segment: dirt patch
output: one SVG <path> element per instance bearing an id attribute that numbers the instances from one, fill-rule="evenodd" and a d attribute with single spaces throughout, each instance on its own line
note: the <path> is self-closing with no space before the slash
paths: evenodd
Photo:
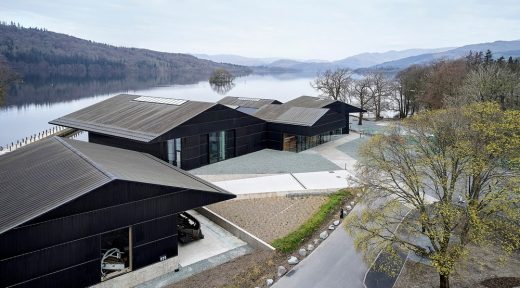
<path id="1" fill-rule="evenodd" d="M 283 236 L 294 230 L 319 208 L 328 198 L 313 196 L 311 197 L 297 198 L 293 199 L 284 197 L 230 201 L 226 202 L 230 204 L 238 202 L 236 207 L 221 204 L 216 210 L 213 205 L 209 208 L 222 214 L 231 215 L 228 219 L 235 222 L 244 223 L 242 227 L 252 233 L 264 233 L 262 237 L 273 239 Z M 281 265 L 290 270 L 287 260 L 292 254 L 302 260 L 297 251 L 288 254 L 275 251 L 254 251 L 253 253 L 240 257 L 211 269 L 200 273 L 168 287 L 169 288 L 193 287 L 212 288 L 221 287 L 225 288 L 260 287 L 265 287 L 267 278 L 277 280 L 277 267 Z M 302 240 L 300 247 L 304 247 L 315 239 L 319 238 L 319 234 L 326 229 L 334 220 L 338 219 L 340 206 L 336 210 L 330 213 L 320 228 L 310 237 Z M 281 230 L 270 228 L 263 228 L 263 226 L 276 226 L 276 223 L 288 230 Z M 293 212 L 284 212 L 284 217 L 270 214 L 279 213 L 284 210 Z M 342 205 L 351 201 L 351 199 L 346 199 Z M 297 223 L 293 223 L 293 218 L 298 218 Z M 278 236 L 269 231 L 278 231 Z M 270 219 L 270 223 L 262 222 Z M 254 214 L 248 213 L 255 210 Z M 312 207 L 304 207 L 308 204 Z M 249 219 L 246 221 L 241 219 Z"/>
<path id="2" fill-rule="evenodd" d="M 315 213 L 322 204 L 326 202 L 328 198 L 324 196 L 309 196 L 307 197 L 270 197 L 266 198 L 226 201 L 208 206 L 208 208 L 263 240 L 270 243 L 277 238 L 283 237 L 303 224 L 309 217 Z"/>
<path id="3" fill-rule="evenodd" d="M 502 283 L 500 280 L 488 280 L 491 282 L 483 282 L 489 279 L 507 277 L 520 277 L 520 252 L 515 253 L 511 257 L 504 261 L 500 261 L 500 254 L 497 248 L 490 247 L 482 248 L 474 247 L 470 247 L 470 252 L 468 258 L 460 264 L 458 264 L 454 273 L 450 278 L 450 283 L 452 288 L 475 287 L 475 288 L 498 287 L 516 287 L 507 285 L 501 286 L 487 286 L 483 283 L 488 283 L 492 285 Z M 435 268 L 422 264 L 408 261 L 396 283 L 394 288 L 439 287 L 439 277 Z"/>
<path id="4" fill-rule="evenodd" d="M 512 277 L 498 277 L 496 278 L 492 278 L 482 281 L 481 284 L 487 287 L 492 288 L 508 288 L 519 287 L 520 285 L 520 278 Z"/>
<path id="5" fill-rule="evenodd" d="M 255 251 L 253 253 L 240 257 L 211 269 L 210 269 L 167 287 L 172 288 L 200 287 L 201 288 L 228 287 L 250 287 L 261 286 L 265 283 L 267 278 L 271 278 L 275 276 L 277 265 L 285 260 L 285 256 L 275 251 Z"/>

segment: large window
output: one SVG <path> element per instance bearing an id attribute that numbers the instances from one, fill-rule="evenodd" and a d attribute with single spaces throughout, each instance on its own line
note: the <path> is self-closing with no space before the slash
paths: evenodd
<path id="1" fill-rule="evenodd" d="M 168 161 L 169 163 L 174 165 L 178 167 L 180 167 L 181 163 L 181 138 L 174 138 L 176 139 L 171 139 L 167 141 L 167 145 Z"/>
<path id="2" fill-rule="evenodd" d="M 230 158 L 234 157 L 234 130 L 229 130 L 227 131 L 212 132 L 208 134 L 208 146 L 209 164 L 214 163 Z"/>
<path id="3" fill-rule="evenodd" d="M 337 129 L 331 131 L 312 136 L 306 136 L 296 135 L 284 133 L 283 136 L 283 150 L 293 152 L 299 152 L 333 140 L 333 135 L 342 134 L 341 129 Z"/>

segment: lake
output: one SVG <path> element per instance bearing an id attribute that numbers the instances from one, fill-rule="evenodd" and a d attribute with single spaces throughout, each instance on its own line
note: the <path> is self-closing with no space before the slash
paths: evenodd
<path id="1" fill-rule="evenodd" d="M 317 95 L 317 92 L 309 85 L 313 77 L 288 74 L 283 75 L 251 75 L 235 79 L 233 88 L 226 92 L 217 93 L 206 80 L 193 84 L 180 85 L 176 84 L 155 86 L 150 88 L 143 88 L 139 85 L 132 85 L 128 86 L 111 83 L 92 83 L 88 85 L 77 83 L 69 83 L 65 85 L 53 83 L 45 83 L 38 85 L 22 84 L 16 89 L 10 89 L 5 98 L 5 106 L 0 107 L 0 147 L 31 135 L 36 134 L 51 127 L 49 121 L 96 103 L 118 94 L 124 93 L 211 102 L 215 102 L 226 96 L 232 96 L 275 99 L 284 102 L 302 95 Z"/>

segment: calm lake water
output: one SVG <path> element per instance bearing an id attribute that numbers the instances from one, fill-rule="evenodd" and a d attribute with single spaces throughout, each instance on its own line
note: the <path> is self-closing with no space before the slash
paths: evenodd
<path id="1" fill-rule="evenodd" d="M 121 93 L 125 93 L 201 101 L 215 102 L 225 96 L 233 96 L 276 99 L 284 102 L 302 95 L 318 95 L 309 83 L 313 79 L 307 76 L 289 75 L 263 76 L 251 75 L 245 77 L 237 78 L 234 82 L 235 86 L 229 91 L 222 95 L 213 90 L 207 81 L 186 85 L 167 85 L 143 89 L 134 89 L 118 90 L 112 87 L 108 93 L 101 92 L 102 89 L 91 89 L 97 92 L 89 94 L 84 86 L 79 85 L 71 88 L 69 83 L 67 90 L 62 89 L 54 84 L 42 85 L 15 92 L 11 91 L 6 97 L 6 106 L 0 108 L 0 146 L 3 146 L 52 127 L 48 122 L 52 120 Z M 66 93 L 80 95 L 72 100 L 67 100 Z M 52 99 L 53 93 L 60 99 L 66 99 L 62 100 Z"/>

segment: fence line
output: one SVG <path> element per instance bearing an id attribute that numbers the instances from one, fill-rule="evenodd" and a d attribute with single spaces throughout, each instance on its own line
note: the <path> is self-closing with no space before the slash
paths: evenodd
<path id="1" fill-rule="evenodd" d="M 71 129 L 66 127 L 60 126 L 55 126 L 43 131 L 36 134 L 31 135 L 15 142 L 11 142 L 4 146 L 0 146 L 0 153 L 4 153 L 11 152 L 19 148 L 34 142 L 54 135 L 59 135 L 66 131 L 64 130 Z M 73 137 L 77 137 L 75 136 L 79 134 L 73 134 L 72 138 Z"/>

